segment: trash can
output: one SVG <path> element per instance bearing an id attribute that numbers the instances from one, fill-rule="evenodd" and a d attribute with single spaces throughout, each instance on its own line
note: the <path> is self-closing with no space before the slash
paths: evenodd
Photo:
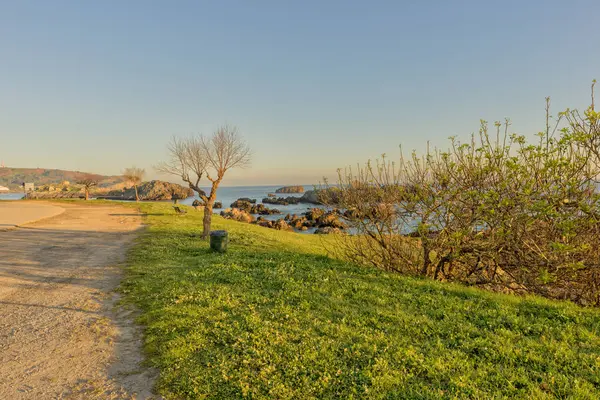
<path id="1" fill-rule="evenodd" d="M 210 231 L 210 248 L 214 251 L 223 253 L 227 251 L 228 241 L 228 231 L 223 230 Z"/>

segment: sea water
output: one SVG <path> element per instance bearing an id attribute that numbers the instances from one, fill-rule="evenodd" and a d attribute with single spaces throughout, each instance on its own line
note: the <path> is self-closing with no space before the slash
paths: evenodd
<path id="1" fill-rule="evenodd" d="M 21 193 L 0 193 L 0 200 L 19 200 L 23 198 L 25 194 Z"/>

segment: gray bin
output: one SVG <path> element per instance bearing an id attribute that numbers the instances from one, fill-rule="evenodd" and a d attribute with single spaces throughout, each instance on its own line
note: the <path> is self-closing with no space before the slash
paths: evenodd
<path id="1" fill-rule="evenodd" d="M 214 251 L 218 252 L 223 253 L 227 251 L 228 243 L 228 231 L 223 230 L 210 231 L 210 248 Z"/>

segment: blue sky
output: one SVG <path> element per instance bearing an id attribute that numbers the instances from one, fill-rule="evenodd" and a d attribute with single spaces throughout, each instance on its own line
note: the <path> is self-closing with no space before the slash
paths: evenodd
<path id="1" fill-rule="evenodd" d="M 382 153 L 398 154 L 398 148 L 422 150 L 427 142 L 443 147 L 452 134 L 466 138 L 477 129 L 481 118 L 491 121 L 511 117 L 514 131 L 532 135 L 544 126 L 544 96 L 552 96 L 554 109 L 587 106 L 591 79 L 600 77 L 600 2 L 596 1 L 293 1 L 0 1 L 0 157 L 8 166 L 59 168 L 114 174 L 131 165 L 145 167 L 153 177 L 152 165 L 166 158 L 165 146 L 170 136 L 209 133 L 223 123 L 237 125 L 255 152 L 250 169 L 231 172 L 224 185 L 314 183 L 324 176 L 335 176 L 336 168 L 373 158 Z"/>

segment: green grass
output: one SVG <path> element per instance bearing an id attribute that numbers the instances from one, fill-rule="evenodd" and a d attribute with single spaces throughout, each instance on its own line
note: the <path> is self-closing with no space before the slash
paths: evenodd
<path id="1" fill-rule="evenodd" d="M 324 253 L 320 236 L 275 231 L 214 217 L 213 229 L 227 229 L 230 233 L 230 251 L 223 255 L 210 252 L 207 243 L 200 240 L 201 213 L 192 210 L 185 216 L 175 216 L 169 204 L 140 204 L 141 209 L 147 213 L 148 228 L 130 252 L 127 277 L 122 287 L 126 300 L 136 303 L 142 311 L 140 322 L 145 325 L 145 344 L 150 364 L 161 370 L 156 389 L 168 399 L 191 398 L 278 398 L 282 399 L 329 398 L 404 398 L 427 399 L 452 398 L 561 398 L 600 399 L 600 311 L 542 299 L 499 295 L 460 286 L 403 277 L 330 259 Z"/>

